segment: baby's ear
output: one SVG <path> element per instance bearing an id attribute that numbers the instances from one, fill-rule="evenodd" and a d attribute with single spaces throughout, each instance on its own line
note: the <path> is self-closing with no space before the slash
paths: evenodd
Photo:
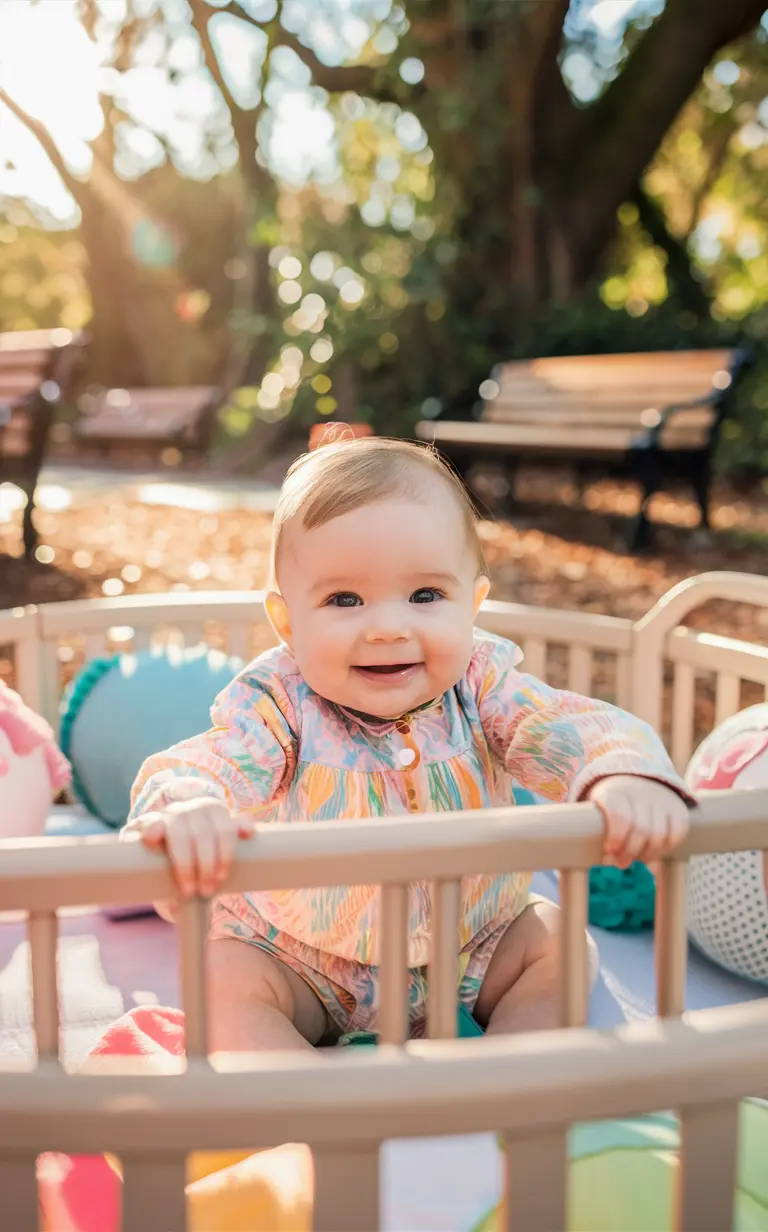
<path id="1" fill-rule="evenodd" d="M 474 613 L 476 616 L 482 604 L 488 596 L 491 584 L 489 578 L 482 576 L 475 581 L 474 596 Z"/>
<path id="2" fill-rule="evenodd" d="M 268 619 L 278 639 L 288 645 L 292 646 L 292 633 L 287 605 L 283 597 L 278 592 L 270 591 L 265 598 L 265 607 Z"/>

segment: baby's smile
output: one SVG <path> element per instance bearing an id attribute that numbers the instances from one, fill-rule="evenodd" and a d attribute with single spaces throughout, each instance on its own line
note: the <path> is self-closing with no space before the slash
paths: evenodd
<path id="1" fill-rule="evenodd" d="M 410 679 L 417 670 L 423 667 L 423 662 L 412 662 L 408 663 L 373 664 L 365 665 L 354 665 L 352 670 L 366 679 L 376 683 L 387 684 L 394 681 L 399 683 L 406 679 Z"/>

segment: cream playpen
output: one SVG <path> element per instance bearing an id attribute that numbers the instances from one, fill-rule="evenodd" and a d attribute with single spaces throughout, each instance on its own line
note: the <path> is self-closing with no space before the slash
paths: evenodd
<path id="1" fill-rule="evenodd" d="M 174 1232 L 185 1227 L 185 1160 L 190 1151 L 210 1149 L 254 1149 L 296 1140 L 310 1143 L 315 1161 L 314 1227 L 331 1232 L 359 1232 L 379 1226 L 379 1146 L 390 1138 L 497 1130 L 507 1147 L 507 1227 L 516 1232 L 557 1232 L 566 1222 L 566 1136 L 572 1122 L 676 1108 L 682 1137 L 676 1220 L 685 1229 L 724 1229 L 732 1226 L 738 1100 L 747 1095 L 768 1097 L 768 1002 L 683 1014 L 686 964 L 685 901 L 686 860 L 697 853 L 768 847 L 768 791 L 708 795 L 700 804 L 688 841 L 659 874 L 657 926 L 657 1019 L 607 1032 L 587 1029 L 587 869 L 600 857 L 601 821 L 592 805 L 524 808 L 389 820 L 264 828 L 242 849 L 228 889 L 372 883 L 381 884 L 381 1048 L 302 1056 L 207 1056 L 204 956 L 207 902 L 194 900 L 181 910 L 179 948 L 188 1059 L 183 1073 L 155 1077 L 122 1071 L 92 1075 L 66 1073 L 60 1062 L 56 982 L 57 907 L 94 903 L 124 904 L 169 896 L 171 884 L 163 863 L 135 844 L 119 845 L 115 837 L 0 842 L 0 909 L 28 911 L 38 1063 L 32 1071 L 0 1073 L 0 1226 L 19 1232 L 38 1227 L 35 1157 L 44 1150 L 117 1154 L 124 1168 L 123 1227 L 131 1232 Z M 698 576 L 673 589 L 640 622 L 491 602 L 481 611 L 480 624 L 523 644 L 529 671 L 545 674 L 548 645 L 568 645 L 568 684 L 589 693 L 598 664 L 615 699 L 666 732 L 675 762 L 682 768 L 692 749 L 694 691 L 698 676 L 714 679 L 717 721 L 740 708 L 742 682 L 768 689 L 768 649 L 684 628 L 681 623 L 692 610 L 713 598 L 768 607 L 768 580 L 726 572 Z M 460 879 L 464 874 L 559 867 L 563 916 L 562 1031 L 507 1039 L 455 1040 L 456 937 Z M 257 595 L 226 592 L 64 603 L 0 614 L 0 639 L 14 659 L 14 681 L 26 700 L 56 724 L 62 660 L 102 653 L 111 638 L 127 638 L 122 647 L 145 647 L 154 631 L 193 643 L 223 630 L 229 652 L 247 657 L 265 617 Z M 423 879 L 433 886 L 434 933 L 428 1040 L 405 1046 L 407 883 Z"/>

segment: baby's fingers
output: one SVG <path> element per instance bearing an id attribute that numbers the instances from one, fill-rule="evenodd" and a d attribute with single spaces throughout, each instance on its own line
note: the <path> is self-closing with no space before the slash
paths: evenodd
<path id="1" fill-rule="evenodd" d="M 183 898 L 192 897 L 197 891 L 197 864 L 194 840 L 191 827 L 188 818 L 175 818 L 174 823 L 165 829 L 165 845 L 167 854 L 179 892 Z"/>
<path id="2" fill-rule="evenodd" d="M 627 854 L 627 845 L 631 840 L 635 826 L 634 810 L 631 802 L 623 793 L 615 792 L 608 799 L 597 802 L 604 819 L 605 825 L 604 851 L 610 862 L 619 867 L 625 867 L 632 859 Z"/>
<path id="3" fill-rule="evenodd" d="M 149 813 L 142 817 L 136 827 L 142 843 L 146 846 L 152 848 L 159 848 L 164 846 L 166 829 L 162 815 L 155 813 Z"/>

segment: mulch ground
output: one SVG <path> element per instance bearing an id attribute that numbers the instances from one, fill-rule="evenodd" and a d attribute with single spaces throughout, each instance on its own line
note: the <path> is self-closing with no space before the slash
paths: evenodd
<path id="1" fill-rule="evenodd" d="M 494 598 L 559 608 L 582 610 L 638 618 L 673 584 L 695 573 L 725 569 L 765 575 L 768 570 L 768 495 L 761 493 L 745 497 L 723 486 L 717 491 L 713 516 L 714 532 L 707 541 L 690 529 L 695 523 L 695 506 L 683 496 L 658 496 L 652 510 L 657 529 L 651 550 L 635 557 L 624 546 L 628 522 L 637 504 L 633 493 L 610 481 L 590 487 L 580 505 L 568 479 L 532 471 L 523 476 L 515 517 L 483 523 L 482 532 L 491 568 Z M 0 608 L 86 597 L 163 591 L 260 588 L 266 584 L 271 519 L 267 515 L 235 510 L 213 514 L 163 506 L 151 506 L 103 496 L 62 511 L 40 510 L 37 515 L 41 546 L 34 564 L 21 559 L 20 514 L 0 525 Z M 764 642 L 768 628 L 768 613 L 730 607 L 725 611 L 710 609 L 694 621 L 718 632 Z"/>

